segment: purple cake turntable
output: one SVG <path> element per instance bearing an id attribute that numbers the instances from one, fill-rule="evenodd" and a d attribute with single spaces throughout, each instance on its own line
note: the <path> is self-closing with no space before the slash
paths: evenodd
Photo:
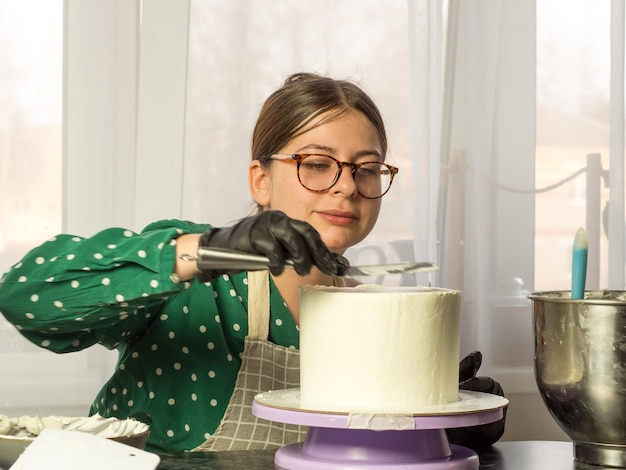
<path id="1" fill-rule="evenodd" d="M 276 452 L 275 461 L 277 468 L 288 470 L 355 470 L 360 469 L 385 470 L 474 470 L 479 468 L 478 456 L 473 450 L 449 443 L 445 429 L 485 424 L 497 421 L 503 417 L 503 410 L 509 401 L 504 397 L 478 392 L 460 391 L 458 401 L 449 404 L 426 406 L 410 415 L 344 412 L 328 412 L 300 407 L 300 389 L 290 389 L 273 391 L 257 394 L 252 405 L 253 414 L 263 419 L 285 423 L 310 426 L 305 442 L 283 447 Z"/>

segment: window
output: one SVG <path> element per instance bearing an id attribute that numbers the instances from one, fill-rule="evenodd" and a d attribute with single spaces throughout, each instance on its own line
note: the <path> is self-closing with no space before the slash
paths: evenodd
<path id="1" fill-rule="evenodd" d="M 607 262 L 608 244 L 605 210 L 609 195 L 608 178 L 609 158 L 610 66 L 610 40 L 611 2 L 592 3 L 583 1 L 550 1 L 537 3 L 537 111 L 536 186 L 540 191 L 536 197 L 536 215 L 535 290 L 569 290 L 571 280 L 571 253 L 574 236 L 578 227 L 587 227 L 590 249 L 587 288 L 607 288 L 608 278 Z M 558 21 L 565 8 L 568 12 L 568 21 Z"/>
<path id="2" fill-rule="evenodd" d="M 0 2 L 0 61 L 2 68 L 0 75 L 0 146 L 0 269 L 4 272 L 28 250 L 61 229 L 61 137 L 62 107 L 61 99 L 62 67 L 62 1 L 30 0 L 22 2 Z M 0 316 L 0 354 L 35 354 L 41 351 L 22 337 Z M 8 367 L 16 362 L 4 358 L 0 363 L 0 372 L 6 372 Z M 40 13 L 33 15 L 34 9 Z"/>
<path id="3" fill-rule="evenodd" d="M 0 270 L 4 272 L 30 249 L 62 230 L 62 84 L 63 62 L 63 0 L 26 0 L 21 2 L 0 1 L 0 117 Z M 102 383 L 99 371 L 93 371 L 93 356 L 86 352 L 62 356 L 43 350 L 25 339 L 0 315 L 0 406 L 13 409 L 23 407 L 34 411 L 43 406 L 49 411 L 55 407 L 85 405 Z"/>
<path id="4" fill-rule="evenodd" d="M 61 229 L 61 188 L 62 56 L 62 0 L 28 0 L 21 2 L 4 1 L 0 3 L 0 62 L 2 66 L 0 77 L 0 194 L 0 266 L 4 269 L 20 259 L 24 252 Z"/>

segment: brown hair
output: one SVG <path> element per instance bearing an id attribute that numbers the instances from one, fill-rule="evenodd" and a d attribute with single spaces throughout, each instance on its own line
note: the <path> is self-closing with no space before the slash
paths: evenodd
<path id="1" fill-rule="evenodd" d="M 351 109 L 361 111 L 376 129 L 382 150 L 382 157 L 385 158 L 388 144 L 384 124 L 380 113 L 374 102 L 363 90 L 353 83 L 342 80 L 336 80 L 310 73 L 299 73 L 289 76 L 284 84 L 266 100 L 260 112 L 252 136 L 252 158 L 265 162 L 272 154 L 276 153 L 292 139 L 301 133 L 310 130 L 309 123 L 321 114 L 331 111 L 329 120 Z"/>

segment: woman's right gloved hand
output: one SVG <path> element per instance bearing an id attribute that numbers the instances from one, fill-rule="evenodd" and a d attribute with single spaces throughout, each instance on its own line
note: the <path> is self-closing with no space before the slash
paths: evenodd
<path id="1" fill-rule="evenodd" d="M 291 261 L 296 272 L 301 276 L 309 273 L 314 264 L 324 273 L 334 275 L 342 273 L 348 265 L 348 261 L 340 255 L 331 252 L 323 242 L 318 232 L 309 224 L 303 221 L 293 219 L 280 211 L 265 211 L 244 219 L 232 227 L 222 228 L 212 228 L 206 231 L 201 237 L 199 247 L 227 249 L 262 255 L 269 259 L 269 269 L 274 276 L 283 273 L 287 259 Z M 216 278 L 224 272 L 209 270 L 202 273 L 201 281 L 205 282 Z"/>

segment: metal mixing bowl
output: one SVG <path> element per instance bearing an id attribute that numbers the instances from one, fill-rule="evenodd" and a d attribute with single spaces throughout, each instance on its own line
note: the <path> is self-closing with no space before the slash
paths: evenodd
<path id="1" fill-rule="evenodd" d="M 592 464 L 614 467 L 626 467 L 626 291 L 587 291 L 583 300 L 572 300 L 570 291 L 537 292 L 528 296 L 533 302 L 533 321 L 535 336 L 535 378 L 543 400 L 555 420 L 574 443 L 574 456 L 576 460 Z"/>

